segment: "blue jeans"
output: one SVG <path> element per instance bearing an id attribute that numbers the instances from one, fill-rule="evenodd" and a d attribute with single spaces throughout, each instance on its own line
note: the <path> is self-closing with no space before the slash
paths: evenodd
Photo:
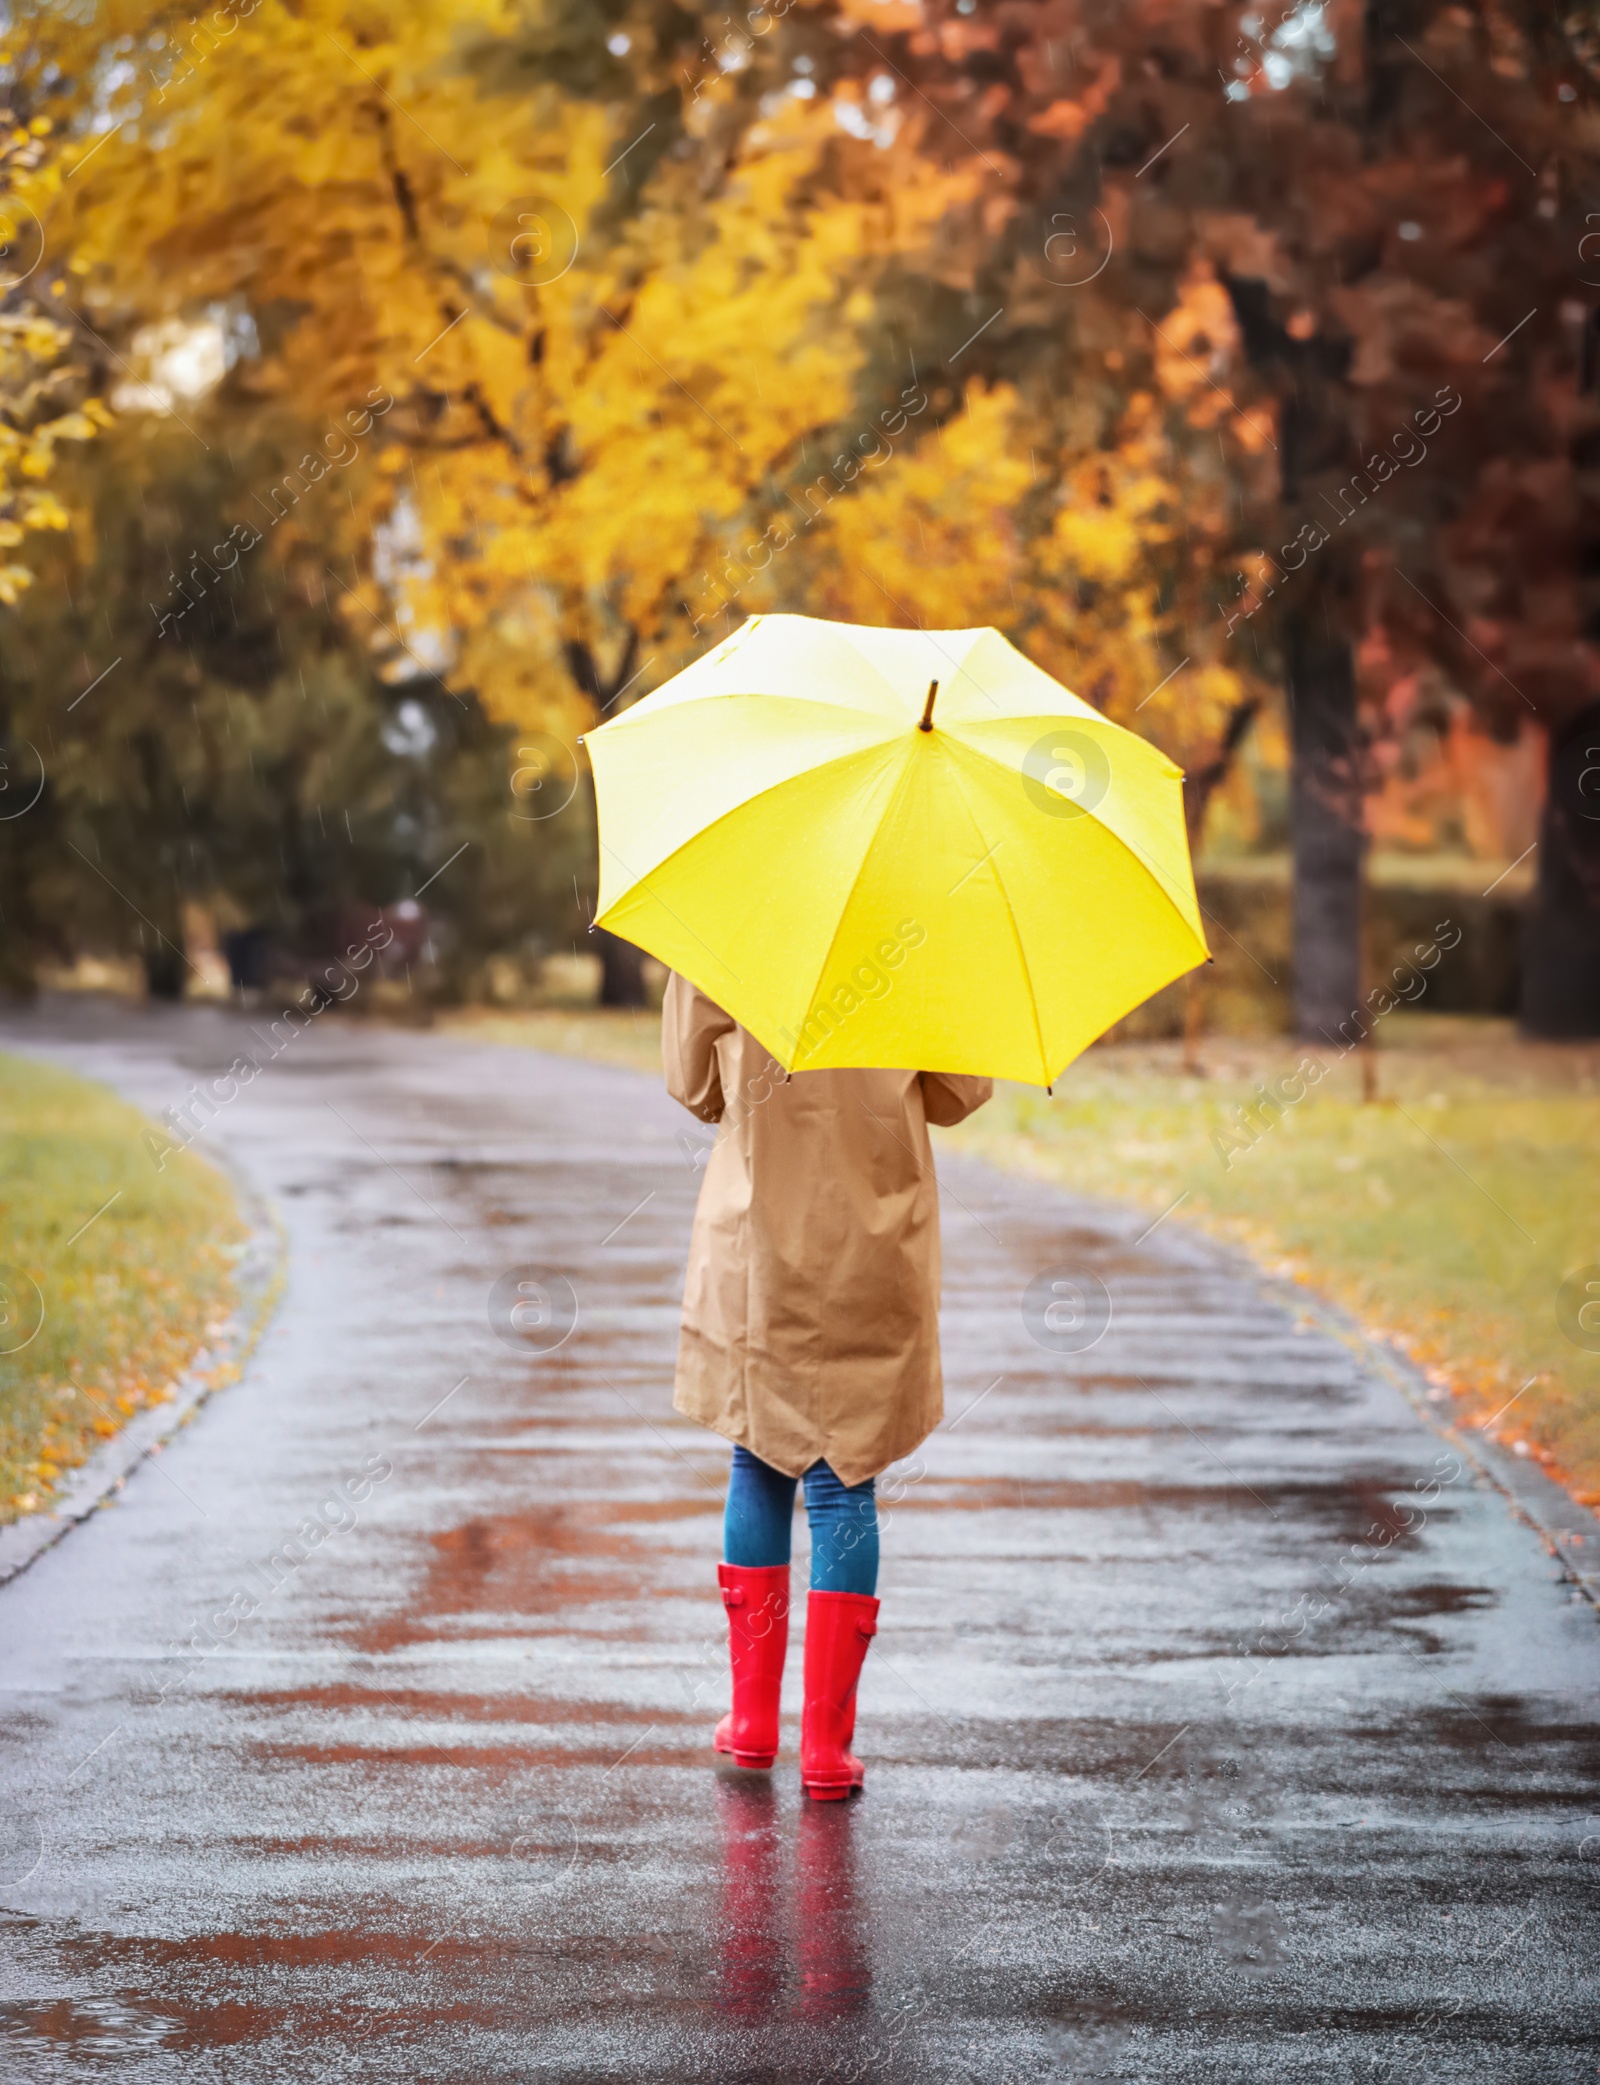
<path id="1" fill-rule="evenodd" d="M 845 1488 L 825 1461 L 818 1461 L 804 1472 L 807 1514 L 812 1537 L 811 1586 L 813 1590 L 871 1595 L 875 1593 L 880 1555 L 873 1480 Z M 741 1445 L 735 1445 L 725 1512 L 724 1552 L 727 1563 L 747 1568 L 786 1565 L 790 1562 L 792 1520 L 797 1481 L 762 1462 Z"/>

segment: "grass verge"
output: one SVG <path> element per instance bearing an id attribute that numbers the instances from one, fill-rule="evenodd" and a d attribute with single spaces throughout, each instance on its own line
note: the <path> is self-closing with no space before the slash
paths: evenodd
<path id="1" fill-rule="evenodd" d="M 530 1048 L 607 1063 L 660 1076 L 662 1068 L 659 1012 L 647 1009 L 551 1008 L 513 1011 L 477 1008 L 440 1010 L 435 1028 L 478 1040 Z"/>
<path id="2" fill-rule="evenodd" d="M 1094 1049 L 1065 1075 L 1052 1098 L 1014 1086 L 946 1139 L 997 1163 L 1204 1227 L 1343 1304 L 1371 1333 L 1395 1342 L 1425 1370 L 1437 1396 L 1458 1398 L 1457 1423 L 1489 1424 L 1502 1444 L 1535 1457 L 1588 1503 L 1600 1503 L 1600 1356 L 1569 1336 L 1576 1309 L 1563 1284 L 1600 1260 L 1600 1199 L 1594 1188 L 1600 1145 L 1600 1048 L 1520 1044 L 1506 1023 L 1396 1013 L 1383 1025 L 1375 1099 L 1364 1099 L 1357 1062 L 1319 1050 L 1327 1074 L 1316 1083 L 1291 1077 L 1307 1050 L 1285 1039 L 1203 1045 L 1204 1078 L 1185 1074 L 1177 1045 Z M 1301 1100 L 1263 1106 L 1259 1093 L 1282 1094 L 1285 1073 L 1306 1090 Z"/>
<path id="3" fill-rule="evenodd" d="M 145 1406 L 163 1402 L 212 1329 L 235 1303 L 234 1264 L 244 1248 L 245 1230 L 226 1179 L 190 1153 L 175 1154 L 158 1171 L 143 1141 L 152 1125 L 108 1091 L 55 1068 L 0 1053 L 0 1523 L 46 1506 L 62 1477 Z"/>

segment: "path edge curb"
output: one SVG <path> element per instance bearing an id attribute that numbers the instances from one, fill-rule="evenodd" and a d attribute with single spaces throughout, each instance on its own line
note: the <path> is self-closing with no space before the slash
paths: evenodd
<path id="1" fill-rule="evenodd" d="M 236 1269 L 237 1303 L 218 1338 L 197 1350 L 173 1386 L 171 1398 L 141 1411 L 76 1470 L 51 1507 L 0 1528 L 0 1587 L 8 1584 L 121 1489 L 135 1469 L 192 1419 L 208 1398 L 240 1379 L 282 1296 L 286 1284 L 287 1234 L 271 1204 L 233 1153 L 220 1146 L 204 1155 L 228 1180 L 249 1233 Z"/>
<path id="2" fill-rule="evenodd" d="M 1312 1319 L 1324 1334 L 1345 1346 L 1357 1360 L 1396 1388 L 1423 1423 L 1475 1469 L 1481 1478 L 1504 1496 L 1514 1515 L 1538 1535 L 1566 1578 L 1600 1613 L 1600 1518 L 1533 1462 L 1512 1455 L 1478 1427 L 1454 1424 L 1429 1396 L 1430 1382 L 1412 1359 L 1392 1343 L 1366 1331 L 1347 1311 L 1313 1288 L 1264 1269 L 1241 1254 L 1259 1284 L 1299 1317 Z"/>
<path id="3" fill-rule="evenodd" d="M 1509 1453 L 1478 1427 L 1454 1424 L 1428 1394 L 1433 1385 L 1402 1347 L 1365 1329 L 1352 1313 L 1312 1285 L 1265 1265 L 1235 1240 L 1217 1234 L 1196 1219 L 1177 1220 L 1166 1237 L 1208 1264 L 1246 1281 L 1296 1319 L 1344 1347 L 1358 1364 L 1389 1383 L 1431 1433 L 1448 1444 L 1482 1480 L 1503 1496 L 1514 1516 L 1537 1535 L 1563 1575 L 1600 1615 L 1600 1514 L 1582 1504 L 1534 1462 Z M 1101 1224 L 1107 1236 L 1126 1248 L 1139 1248 L 1155 1229 L 1145 1212 L 1105 1195 L 1079 1194 L 1048 1175 L 1008 1166 L 984 1154 L 961 1152 L 957 1165 L 1014 1181 L 1027 1180 L 1049 1192 L 1066 1195 Z"/>

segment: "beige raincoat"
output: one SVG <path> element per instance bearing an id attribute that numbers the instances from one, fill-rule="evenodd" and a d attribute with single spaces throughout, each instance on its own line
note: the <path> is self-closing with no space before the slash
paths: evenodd
<path id="1" fill-rule="evenodd" d="M 991 1097 L 990 1079 L 892 1070 L 823 1069 L 787 1075 L 756 1040 L 687 980 L 674 974 L 664 999 L 663 1048 L 667 1090 L 700 1119 L 723 1126 L 706 1166 L 688 1261 L 674 1407 L 792 1476 L 824 1458 L 845 1485 L 860 1483 L 918 1446 L 944 1412 L 937 1317 L 940 1282 L 938 1207 L 927 1121 L 954 1125 Z"/>

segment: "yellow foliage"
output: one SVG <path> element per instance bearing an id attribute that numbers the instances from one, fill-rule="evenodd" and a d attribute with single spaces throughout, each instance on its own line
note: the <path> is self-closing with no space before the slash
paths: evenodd
<path id="1" fill-rule="evenodd" d="M 1227 292 L 1217 280 L 1208 261 L 1195 261 L 1180 285 L 1179 301 L 1162 319 L 1156 332 L 1155 359 L 1157 378 L 1164 396 L 1182 405 L 1192 425 L 1204 428 L 1214 427 L 1237 410 L 1225 379 L 1240 346 L 1238 327 Z"/>
<path id="2" fill-rule="evenodd" d="M 973 385 L 961 415 L 864 471 L 851 496 L 830 504 L 815 548 L 813 585 L 827 614 L 870 622 L 937 627 L 995 624 L 1073 691 L 1156 741 L 1185 767 L 1210 754 L 1228 715 L 1247 693 L 1244 677 L 1221 660 L 1219 643 L 1184 630 L 1192 595 L 1162 606 L 1163 578 L 1185 553 L 1178 515 L 1195 520 L 1194 486 L 1179 487 L 1168 466 L 1166 437 L 1153 399 L 1135 396 L 1108 446 L 1083 449 L 1069 434 L 1040 421 L 1010 387 Z M 739 600 L 746 609 L 770 606 L 794 589 L 780 556 Z"/>
<path id="3" fill-rule="evenodd" d="M 973 386 L 963 413 L 873 469 L 866 466 L 852 496 L 828 508 L 825 575 L 830 615 L 870 623 L 955 627 L 1009 622 L 1020 548 L 1013 512 L 1031 484 L 1030 464 L 1013 447 L 1018 402 L 1011 388 Z"/>
<path id="4" fill-rule="evenodd" d="M 64 395 L 82 380 L 71 332 L 37 304 L 30 279 L 45 257 L 46 224 L 64 181 L 59 149 L 44 143 L 55 127 L 49 118 L 36 117 L 0 136 L 0 230 L 8 265 L 19 271 L 4 284 L 10 308 L 0 316 L 0 547 L 15 548 L 29 529 L 63 530 L 70 520 L 57 498 L 39 488 L 55 468 L 59 443 L 89 439 L 110 417 L 98 400 L 63 413 Z M 0 568 L 0 602 L 13 606 L 34 580 L 32 568 L 18 559 Z M 34 51 L 33 65 L 43 65 L 42 50 Z"/>
<path id="5" fill-rule="evenodd" d="M 790 102 L 746 133 L 715 185 L 695 161 L 664 158 L 620 227 L 609 220 L 612 162 L 638 145 L 598 105 L 477 58 L 540 30 L 551 10 L 490 0 L 438 0 L 386 10 L 313 0 L 300 8 L 240 10 L 225 36 L 180 28 L 154 74 L 121 89 L 122 130 L 74 178 L 60 214 L 100 328 L 117 337 L 242 297 L 252 309 L 294 313 L 249 381 L 319 422 L 377 395 L 391 397 L 378 466 L 271 539 L 279 555 L 313 530 L 369 576 L 343 603 L 352 628 L 391 662 L 403 643 L 513 722 L 533 723 L 570 705 L 569 646 L 582 648 L 605 674 L 633 648 L 655 659 L 648 687 L 697 642 L 682 592 L 737 516 L 772 499 L 806 437 L 850 411 L 875 271 L 890 253 L 920 239 L 971 177 L 923 172 L 915 182 L 840 184 L 821 175 L 839 140 L 829 109 Z M 91 32 L 61 27 L 62 46 L 121 30 L 141 47 L 166 10 L 117 0 Z M 711 133 L 733 89 L 719 71 L 697 87 L 691 128 Z"/>
<path id="6" fill-rule="evenodd" d="M 898 257 L 927 266 L 950 221 L 983 201 L 979 168 L 942 169 L 914 121 L 873 146 L 842 137 L 827 98 L 768 95 L 752 128 L 737 130 L 735 66 L 705 65 L 682 104 L 686 138 L 658 158 L 640 109 L 681 83 L 666 65 L 611 102 L 561 90 L 516 55 L 571 19 L 549 0 L 425 0 L 385 10 L 354 0 L 219 11 L 183 22 L 153 0 L 108 0 L 50 16 L 51 57 L 73 79 L 106 81 L 105 57 L 119 38 L 142 58 L 114 71 L 72 152 L 73 179 L 35 139 L 18 200 L 52 208 L 52 236 L 96 330 L 113 342 L 177 339 L 198 313 L 243 307 L 262 318 L 262 353 L 237 372 L 241 395 L 319 429 L 363 420 L 363 466 L 299 497 L 262 556 L 318 551 L 354 581 L 337 598 L 353 636 L 396 679 L 421 664 L 514 725 L 573 731 L 623 687 L 642 694 L 704 644 L 708 618 L 790 605 L 874 622 L 999 625 L 1070 686 L 1191 763 L 1246 692 L 1200 609 L 1209 543 L 1226 538 L 1222 490 L 1172 450 L 1172 424 L 1259 450 L 1268 435 L 1240 415 L 1228 382 L 1239 344 L 1226 292 L 1200 264 L 1157 329 L 1154 389 L 1102 426 L 1070 397 L 1040 402 L 1001 384 L 881 412 L 868 379 L 881 282 Z M 0 436 L 5 484 L 48 469 L 55 443 L 94 431 L 102 406 Z M 2 518 L 19 527 L 62 527 L 61 509 L 40 493 Z"/>
<path id="7" fill-rule="evenodd" d="M 34 311 L 0 315 L 0 547 L 15 547 L 29 529 L 65 530 L 70 518 L 57 497 L 40 487 L 55 467 L 57 445 L 89 438 L 110 419 L 100 402 L 64 414 L 52 412 L 61 386 L 79 374 L 69 356 L 71 337 L 67 330 Z M 30 567 L 11 561 L 0 574 L 0 600 L 11 606 L 33 581 Z"/>

